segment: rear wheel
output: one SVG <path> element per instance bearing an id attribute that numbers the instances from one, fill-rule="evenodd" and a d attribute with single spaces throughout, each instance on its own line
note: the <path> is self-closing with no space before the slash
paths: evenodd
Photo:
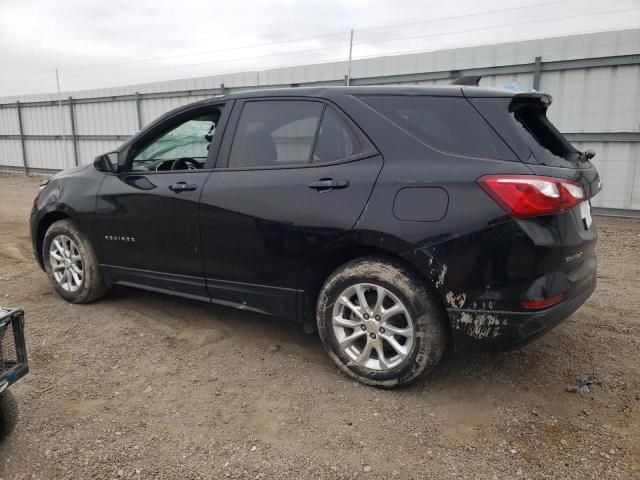
<path id="1" fill-rule="evenodd" d="M 339 368 L 350 376 L 365 384 L 386 388 L 402 387 L 413 382 L 422 374 L 432 369 L 442 357 L 445 347 L 444 319 L 441 309 L 431 296 L 420 277 L 400 264 L 384 258 L 366 257 L 347 263 L 334 272 L 327 280 L 321 289 L 316 312 L 320 337 L 329 355 Z"/>
<path id="2" fill-rule="evenodd" d="M 43 254 L 45 269 L 58 294 L 68 301 L 74 303 L 89 303 L 98 299 L 106 294 L 107 289 L 99 269 L 98 262 L 91 244 L 87 237 L 69 220 L 61 220 L 52 224 L 46 232 L 43 243 Z"/>

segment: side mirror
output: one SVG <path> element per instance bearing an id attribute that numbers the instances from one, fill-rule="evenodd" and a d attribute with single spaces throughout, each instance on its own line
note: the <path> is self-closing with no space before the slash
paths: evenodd
<path id="1" fill-rule="evenodd" d="M 589 149 L 584 152 L 585 159 L 590 160 L 596 156 L 595 150 Z"/>
<path id="2" fill-rule="evenodd" d="M 111 152 L 106 154 L 100 155 L 96 157 L 93 164 L 95 169 L 102 172 L 111 173 L 116 173 L 118 169 L 118 154 L 115 152 Z"/>

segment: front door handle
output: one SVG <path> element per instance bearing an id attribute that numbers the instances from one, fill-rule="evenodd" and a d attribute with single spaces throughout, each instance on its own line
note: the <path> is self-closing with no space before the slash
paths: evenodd
<path id="1" fill-rule="evenodd" d="M 186 191 L 193 191 L 197 189 L 197 185 L 193 184 L 189 184 L 185 182 L 178 182 L 178 183 L 168 186 L 170 190 L 176 193 L 178 193 Z"/>
<path id="2" fill-rule="evenodd" d="M 329 191 L 335 189 L 339 189 L 346 188 L 350 185 L 348 180 L 336 180 L 329 178 L 322 178 L 322 179 L 309 183 L 308 187 L 316 190 L 320 192 Z"/>

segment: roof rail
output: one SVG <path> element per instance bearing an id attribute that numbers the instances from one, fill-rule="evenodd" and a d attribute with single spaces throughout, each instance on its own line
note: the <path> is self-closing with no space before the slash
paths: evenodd
<path id="1" fill-rule="evenodd" d="M 479 86 L 479 82 L 482 77 L 481 75 L 474 75 L 470 76 L 463 76 L 456 79 L 451 82 L 450 81 L 450 85 L 458 85 L 475 86 Z"/>

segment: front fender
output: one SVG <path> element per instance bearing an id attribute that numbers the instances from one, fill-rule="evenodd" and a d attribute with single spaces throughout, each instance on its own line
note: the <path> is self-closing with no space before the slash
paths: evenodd
<path id="1" fill-rule="evenodd" d="M 39 266 L 44 269 L 42 254 L 42 243 L 46 232 L 50 225 L 56 221 L 67 218 L 74 222 L 78 228 L 84 232 L 93 243 L 99 240 L 94 236 L 95 210 L 98 191 L 105 174 L 90 168 L 84 167 L 62 172 L 51 178 L 42 191 L 36 196 L 30 217 L 30 227 L 33 251 Z"/>
<path id="2" fill-rule="evenodd" d="M 48 229 L 54 222 L 64 219 L 70 219 L 76 223 L 77 213 L 66 204 L 50 203 L 38 208 L 35 205 L 30 220 L 30 228 L 33 253 L 41 269 L 44 271 L 43 254 L 42 247 L 45 234 Z"/>

